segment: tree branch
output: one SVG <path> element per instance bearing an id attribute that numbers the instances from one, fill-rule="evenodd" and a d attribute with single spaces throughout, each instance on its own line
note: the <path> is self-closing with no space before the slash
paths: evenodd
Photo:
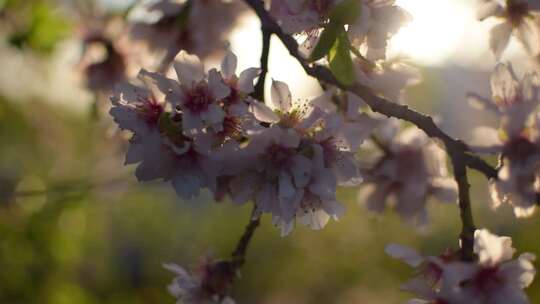
<path id="1" fill-rule="evenodd" d="M 251 240 L 255 231 L 258 227 L 260 223 L 260 217 L 254 217 L 255 207 L 251 214 L 248 225 L 247 225 L 243 234 L 239 240 L 234 251 L 232 252 L 231 257 L 232 255 L 231 264 L 237 269 L 241 267 L 245 262 L 245 258 L 248 247 Z"/>
<path id="2" fill-rule="evenodd" d="M 262 48 L 260 60 L 260 65 L 261 71 L 254 90 L 253 97 L 260 101 L 264 101 L 264 93 L 265 81 L 268 70 L 268 61 L 270 48 L 270 44 L 271 36 L 272 32 L 265 28 L 264 24 L 261 25 L 262 41 Z"/>
<path id="3" fill-rule="evenodd" d="M 373 111 L 380 113 L 388 117 L 393 117 L 410 122 L 425 132 L 429 137 L 436 138 L 442 141 L 450 153 L 450 149 L 455 154 L 459 154 L 463 164 L 482 173 L 488 178 L 497 178 L 497 170 L 482 159 L 474 155 L 470 154 L 470 149 L 466 144 L 459 140 L 452 138 L 438 127 L 430 116 L 424 114 L 411 109 L 406 105 L 397 104 L 374 94 L 368 86 L 358 83 L 348 86 L 342 84 L 335 78 L 330 70 L 323 66 L 315 64 L 309 64 L 298 51 L 298 44 L 293 37 L 283 32 L 278 24 L 273 20 L 264 7 L 264 3 L 260 0 L 244 0 L 255 12 L 259 18 L 263 27 L 278 37 L 289 51 L 290 55 L 294 57 L 300 63 L 307 74 L 323 82 L 351 92 L 364 100 Z"/>
<path id="4" fill-rule="evenodd" d="M 474 249 L 474 233 L 476 229 L 474 223 L 470 199 L 470 193 L 469 191 L 470 185 L 468 181 L 466 164 L 461 154 L 450 152 L 454 173 L 454 177 L 458 185 L 458 191 L 460 214 L 462 225 L 462 230 L 460 235 L 461 255 L 462 260 L 469 262 L 475 260 Z"/>

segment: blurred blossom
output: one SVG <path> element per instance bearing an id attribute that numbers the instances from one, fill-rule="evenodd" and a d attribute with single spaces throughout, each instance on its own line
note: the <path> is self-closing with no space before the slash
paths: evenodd
<path id="1" fill-rule="evenodd" d="M 175 264 L 164 264 L 163 266 L 175 274 L 176 276 L 168 287 L 169 293 L 177 299 L 179 304 L 210 304 L 214 303 L 223 304 L 235 304 L 234 300 L 227 296 L 227 294 L 237 274 L 232 264 L 224 261 L 219 261 L 205 260 L 199 266 L 197 271 L 192 274 L 188 273 L 185 269 Z"/>
<path id="2" fill-rule="evenodd" d="M 536 84 L 535 75 L 527 74 L 520 81 L 515 75 L 511 65 L 498 64 L 491 76 L 491 85 L 492 95 L 491 99 L 484 98 L 474 93 L 470 93 L 468 97 L 473 106 L 495 113 L 500 119 L 500 130 L 487 127 L 481 127 L 475 130 L 477 151 L 482 152 L 502 154 L 502 161 L 498 180 L 490 181 L 490 190 L 494 208 L 504 203 L 508 203 L 513 206 L 515 215 L 519 217 L 531 216 L 537 204 L 540 188 L 539 174 L 540 160 L 538 153 L 540 149 L 540 134 L 537 108 L 540 101 L 540 87 Z"/>
<path id="3" fill-rule="evenodd" d="M 536 257 L 531 253 L 523 253 L 516 259 L 512 259 L 516 249 L 512 247 L 512 240 L 508 237 L 502 237 L 492 234 L 487 230 L 483 229 L 475 231 L 474 250 L 479 259 L 475 262 L 464 262 L 459 260 L 458 252 L 450 252 L 437 256 L 422 257 L 412 249 L 399 245 L 391 244 L 386 247 L 387 254 L 403 261 L 416 269 L 417 273 L 414 278 L 404 284 L 402 288 L 415 294 L 419 299 L 409 301 L 408 303 L 426 303 L 462 304 L 466 303 L 477 304 L 496 304 L 501 302 L 511 304 L 524 304 L 530 303 L 523 289 L 529 287 L 536 275 L 536 271 L 532 263 Z"/>
<path id="4" fill-rule="evenodd" d="M 539 1 L 523 0 L 507 0 L 503 1 L 497 0 L 478 0 L 477 17 L 481 21 L 490 17 L 496 17 L 500 18 L 504 21 L 493 27 L 490 32 L 489 42 L 490 48 L 497 60 L 499 59 L 508 45 L 511 36 L 514 32 L 515 35 L 531 55 L 537 55 L 539 51 L 540 37 L 540 33 L 534 22 L 535 14 L 539 13 L 540 7 Z"/>
<path id="5" fill-rule="evenodd" d="M 166 0 L 161 0 L 146 6 L 146 10 L 159 16 L 156 21 L 143 20 L 135 21 L 131 28 L 130 37 L 136 41 L 141 41 L 145 43 L 150 51 L 163 57 L 162 63 L 168 64 L 181 49 L 203 58 L 222 53 L 226 48 L 227 37 L 235 25 L 239 16 L 245 8 L 241 1 L 203 0 L 188 0 L 184 1 Z M 160 68 L 165 69 L 166 65 Z"/>
<path id="6" fill-rule="evenodd" d="M 97 93 L 109 93 L 116 84 L 124 80 L 127 75 L 127 41 L 123 39 L 122 34 L 124 24 L 123 20 L 117 18 L 102 16 L 101 20 L 96 18 L 91 20 L 89 24 L 82 24 L 80 30 L 80 35 L 82 42 L 82 52 L 80 61 L 77 66 L 83 73 L 87 88 L 91 91 Z"/>
<path id="7" fill-rule="evenodd" d="M 397 123 L 394 130 L 380 132 L 375 139 L 383 151 L 383 155 L 370 166 L 363 170 L 365 177 L 365 181 L 359 195 L 359 202 L 366 203 L 368 210 L 381 214 L 392 201 L 394 209 L 404 220 L 421 226 L 427 224 L 428 220 L 426 206 L 428 198 L 433 197 L 443 202 L 455 203 L 457 199 L 457 185 L 447 172 L 445 151 L 418 129 L 413 126 L 397 133 Z"/>

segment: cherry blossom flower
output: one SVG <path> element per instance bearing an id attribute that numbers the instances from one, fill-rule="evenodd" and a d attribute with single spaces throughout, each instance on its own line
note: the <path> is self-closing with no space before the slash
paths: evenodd
<path id="1" fill-rule="evenodd" d="M 393 201 L 395 211 L 406 221 L 423 225 L 427 223 L 427 214 L 426 207 L 427 199 L 432 196 L 443 202 L 456 202 L 457 196 L 457 188 L 453 179 L 448 176 L 444 151 L 419 130 L 415 128 L 408 128 L 396 135 L 392 134 L 384 135 L 388 138 L 378 138 L 385 151 L 382 156 L 375 163 L 364 170 L 365 182 L 359 193 L 359 201 L 366 202 L 367 208 L 371 211 L 379 213 L 383 212 L 389 202 Z"/>
<path id="2" fill-rule="evenodd" d="M 358 0 L 360 14 L 355 21 L 346 28 L 351 41 L 355 47 L 366 46 L 366 57 L 371 60 L 385 59 L 387 42 L 404 25 L 411 20 L 411 16 L 400 7 L 395 5 L 395 1 L 381 0 Z M 302 52 L 308 54 L 317 42 L 322 28 L 327 22 L 332 10 L 341 1 L 333 0 L 271 0 L 270 13 L 277 21 L 285 32 L 289 34 L 304 34 L 308 36 L 301 45 Z"/>
<path id="3" fill-rule="evenodd" d="M 538 45 L 540 42 L 538 30 L 534 24 L 534 14 L 540 10 L 540 5 L 538 1 L 522 0 L 480 0 L 478 5 L 477 14 L 478 20 L 483 20 L 490 17 L 497 17 L 503 19 L 503 21 L 491 29 L 489 42 L 491 50 L 498 60 L 508 45 L 512 32 L 517 37 L 531 55 L 537 55 L 538 51 Z"/>
<path id="4" fill-rule="evenodd" d="M 510 237 L 500 237 L 482 229 L 475 232 L 474 251 L 478 257 L 478 261 L 470 262 L 459 261 L 457 252 L 450 252 L 437 257 L 430 256 L 426 257 L 420 255 L 412 249 L 403 246 L 392 244 L 387 246 L 386 251 L 390 256 L 402 260 L 411 266 L 417 269 L 417 275 L 403 286 L 404 289 L 414 293 L 421 298 L 409 301 L 408 303 L 434 303 L 457 304 L 467 303 L 480 304 L 515 303 L 529 303 L 526 295 L 523 290 L 531 284 L 536 273 L 532 263 L 535 258 L 531 253 L 525 253 L 513 260 L 514 250 Z"/>
<path id="5" fill-rule="evenodd" d="M 228 138 L 239 139 L 246 136 L 248 132 L 253 131 L 260 128 L 259 122 L 249 110 L 249 104 L 254 102 L 250 95 L 254 90 L 254 80 L 260 73 L 260 68 L 249 68 L 241 72 L 238 76 L 236 75 L 237 63 L 237 57 L 230 50 L 223 59 L 221 65 L 221 73 L 224 83 L 229 87 L 230 91 L 229 95 L 223 99 L 221 105 L 225 114 L 222 131 L 217 134 L 224 139 Z"/>
<path id="6" fill-rule="evenodd" d="M 221 76 L 217 70 L 211 69 L 206 76 L 203 64 L 197 56 L 181 51 L 173 64 L 180 84 L 173 85 L 169 90 L 171 92 L 167 95 L 167 99 L 174 109 L 179 110 L 182 114 L 182 128 L 185 134 L 190 135 L 200 133 L 206 128 L 210 128 L 217 132 L 222 131 L 225 114 L 219 102 L 230 94 L 231 90 L 224 82 Z"/>
<path id="7" fill-rule="evenodd" d="M 169 293 L 177 299 L 177 304 L 235 304 L 234 300 L 226 295 L 233 281 L 237 275 L 235 270 L 231 267 L 230 263 L 217 261 L 208 260 L 203 262 L 199 267 L 197 272 L 191 274 L 180 266 L 171 263 L 162 265 L 168 270 L 174 273 L 176 276 L 168 287 Z"/>
<path id="8" fill-rule="evenodd" d="M 209 154 L 209 141 L 204 134 L 197 136 L 196 139 L 184 136 L 181 131 L 181 125 L 177 122 L 178 116 L 165 111 L 164 97 L 161 88 L 170 86 L 174 81 L 159 74 L 142 70 L 139 74 L 139 79 L 143 82 L 142 86 L 125 83 L 116 87 L 115 93 L 111 98 L 113 105 L 110 112 L 119 128 L 131 131 L 133 135 L 126 156 L 126 164 L 138 164 L 135 174 L 140 181 L 146 181 L 161 179 L 171 182 L 178 195 L 186 199 L 191 198 L 199 193 L 199 189 L 205 187 L 215 188 L 215 180 L 219 169 Z"/>
<path id="9" fill-rule="evenodd" d="M 490 182 L 490 191 L 494 207 L 498 207 L 505 201 L 514 207 L 514 214 L 519 217 L 530 216 L 534 210 L 540 188 L 540 184 L 537 174 L 540 163 L 540 144 L 538 133 L 537 115 L 530 115 L 535 113 L 540 99 L 539 87 L 534 83 L 533 75 L 529 74 L 525 75 L 522 81 L 518 81 L 510 65 L 498 64 L 491 77 L 492 95 L 492 101 L 471 93 L 468 98 L 473 104 L 479 107 L 492 110 L 500 117 L 501 131 L 487 127 L 480 127 L 475 130 L 476 145 L 475 149 L 480 152 L 495 153 L 501 153 L 502 161 L 498 179 Z M 531 116 L 536 123 L 530 124 Z"/>

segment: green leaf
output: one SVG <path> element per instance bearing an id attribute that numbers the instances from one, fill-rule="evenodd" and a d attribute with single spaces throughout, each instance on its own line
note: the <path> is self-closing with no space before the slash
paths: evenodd
<path id="1" fill-rule="evenodd" d="M 311 54 L 309 59 L 312 61 L 318 60 L 327 55 L 337 38 L 339 27 L 333 23 L 329 23 L 323 30 L 321 34 L 318 42 Z"/>
<path id="2" fill-rule="evenodd" d="M 328 54 L 328 60 L 330 69 L 338 81 L 346 85 L 350 85 L 354 82 L 356 78 L 353 64 L 349 50 L 349 43 L 348 39 L 347 34 L 344 29 L 341 29 L 334 44 L 330 50 Z"/>
<path id="3" fill-rule="evenodd" d="M 342 25 L 354 23 L 360 14 L 361 10 L 361 7 L 358 0 L 343 0 L 334 7 L 331 11 L 329 15 L 331 22 Z"/>

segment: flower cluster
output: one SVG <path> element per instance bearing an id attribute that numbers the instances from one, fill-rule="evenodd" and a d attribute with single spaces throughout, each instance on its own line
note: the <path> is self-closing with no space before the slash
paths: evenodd
<path id="1" fill-rule="evenodd" d="M 540 189 L 539 169 L 540 163 L 540 143 L 537 106 L 540 100 L 540 88 L 536 83 L 536 76 L 532 74 L 526 74 L 520 82 L 513 72 L 511 65 L 498 64 L 491 77 L 492 96 L 491 100 L 479 96 L 475 94 L 470 94 L 469 99 L 475 106 L 490 110 L 500 116 L 500 130 L 485 127 L 477 128 L 477 136 L 482 138 L 481 146 L 477 148 L 480 152 L 500 153 L 502 161 L 497 180 L 490 182 L 490 190 L 495 208 L 504 202 L 513 205 L 515 215 L 519 217 L 530 216 L 534 210 L 537 202 Z"/>
<path id="2" fill-rule="evenodd" d="M 515 252 L 510 238 L 497 236 L 484 229 L 475 231 L 474 251 L 477 256 L 477 260 L 470 262 L 461 261 L 458 252 L 450 251 L 439 256 L 421 256 L 412 249 L 400 245 L 392 244 L 387 246 L 386 251 L 390 256 L 404 261 L 415 269 L 416 276 L 401 287 L 415 294 L 420 298 L 409 301 L 408 303 L 428 303 L 461 304 L 465 303 L 478 304 L 514 303 L 530 303 L 523 289 L 529 286 L 532 282 L 536 273 L 533 263 L 535 256 L 529 253 L 522 254 L 516 259 L 512 259 Z"/>
<path id="3" fill-rule="evenodd" d="M 343 214 L 343 207 L 336 200 L 335 194 L 337 185 L 354 186 L 362 181 L 354 154 L 363 140 L 377 123 L 359 113 L 355 119 L 349 119 L 338 113 L 327 94 L 308 101 L 293 100 L 287 84 L 277 81 L 272 82 L 271 101 L 268 105 L 248 96 L 253 90 L 253 80 L 258 74 L 258 69 L 248 69 L 236 76 L 236 57 L 230 52 L 222 62 L 221 71 L 214 69 L 206 72 L 197 56 L 181 52 L 174 64 L 178 80 L 169 79 L 162 75 L 142 70 L 139 74 L 140 84 L 125 84 L 118 86 L 112 99 L 113 106 L 110 112 L 119 127 L 133 132 L 126 158 L 126 164 L 138 164 L 135 174 L 140 181 L 160 179 L 170 181 L 179 196 L 186 199 L 196 196 L 202 188 L 207 188 L 219 199 L 227 195 L 236 203 L 254 202 L 257 214 L 271 213 L 275 224 L 286 234 L 292 230 L 296 219 L 314 229 L 320 229 L 332 218 L 337 219 Z"/>
<path id="4" fill-rule="evenodd" d="M 350 23 L 347 29 L 347 33 L 352 44 L 356 47 L 364 46 L 366 50 L 365 56 L 370 60 L 385 59 L 386 53 L 387 41 L 406 23 L 410 21 L 411 17 L 407 12 L 395 4 L 393 0 L 352 0 L 356 2 L 354 7 L 361 13 Z M 339 9 L 335 10 L 344 0 L 322 0 L 318 1 L 304 0 L 271 0 L 270 13 L 279 23 L 285 32 L 291 34 L 306 34 L 307 38 L 304 47 L 311 49 L 306 45 L 311 45 L 320 38 L 321 29 L 329 22 L 330 17 L 336 17 L 340 15 Z"/>

